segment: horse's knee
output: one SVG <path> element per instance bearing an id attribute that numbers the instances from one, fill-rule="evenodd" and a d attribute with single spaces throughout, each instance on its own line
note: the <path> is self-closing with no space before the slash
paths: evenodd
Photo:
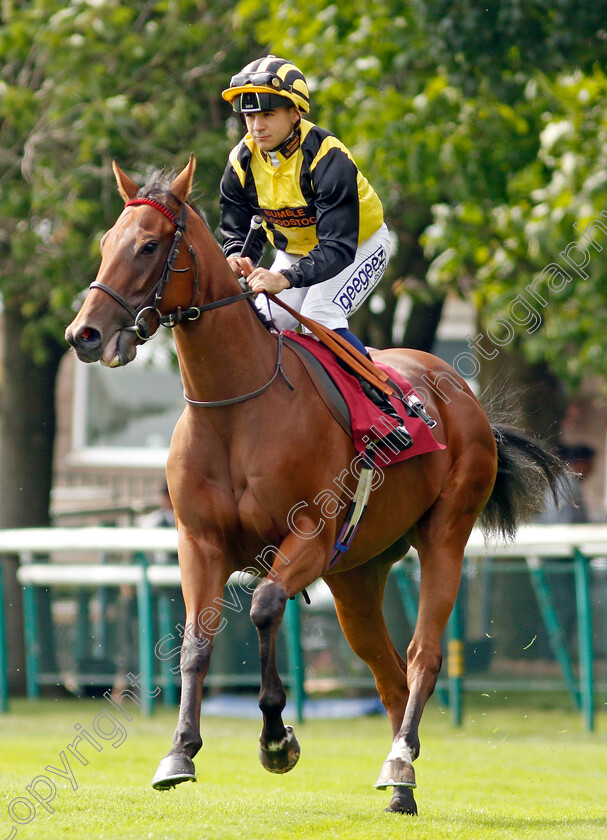
<path id="1" fill-rule="evenodd" d="M 287 596 L 285 591 L 282 585 L 269 581 L 264 581 L 253 593 L 250 615 L 252 621 L 257 628 L 261 629 L 271 624 L 282 617 L 286 606 Z"/>
<path id="2" fill-rule="evenodd" d="M 184 635 L 181 651 L 180 660 L 180 670 L 183 676 L 187 673 L 198 675 L 204 677 L 208 672 L 213 644 L 206 638 L 191 637 Z"/>

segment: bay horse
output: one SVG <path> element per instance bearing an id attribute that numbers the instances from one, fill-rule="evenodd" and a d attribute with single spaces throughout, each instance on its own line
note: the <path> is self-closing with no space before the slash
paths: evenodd
<path id="1" fill-rule="evenodd" d="M 282 722 L 286 698 L 276 665 L 276 639 L 287 601 L 322 577 L 332 592 L 340 624 L 353 651 L 369 665 L 392 728 L 392 745 L 375 786 L 394 789 L 387 811 L 416 814 L 414 762 L 420 751 L 419 727 L 424 707 L 434 689 L 441 664 L 440 640 L 458 593 L 465 546 L 477 518 L 488 529 L 512 535 L 521 520 L 560 479 L 561 463 L 543 446 L 508 426 L 492 426 L 474 393 L 449 365 L 430 354 L 406 349 L 379 350 L 373 356 L 401 372 L 415 388 L 428 392 L 427 411 L 439 422 L 433 432 L 445 448 L 386 468 L 383 482 L 373 491 L 356 537 L 336 568 L 328 567 L 344 513 L 328 518 L 321 505 L 322 492 L 346 471 L 341 502 L 348 502 L 356 483 L 349 470 L 357 457 L 351 440 L 318 395 L 300 359 L 260 322 L 202 216 L 188 200 L 196 166 L 193 158 L 175 178 L 159 172 L 142 189 L 114 163 L 114 171 L 125 208 L 101 242 L 102 258 L 98 274 L 65 337 L 81 361 L 114 367 L 130 363 L 141 344 L 163 325 L 172 326 L 187 405 L 173 432 L 166 472 L 178 530 L 178 551 L 188 632 L 184 634 L 180 661 L 182 688 L 178 720 L 170 752 L 161 761 L 152 786 L 163 790 L 195 777 L 193 759 L 201 747 L 200 716 L 203 682 L 209 666 L 213 637 L 219 626 L 221 595 L 232 572 L 255 569 L 261 579 L 253 594 L 250 615 L 259 635 L 261 670 L 259 705 L 263 719 L 259 748 L 261 762 L 270 772 L 287 773 L 299 758 L 299 746 L 291 727 Z M 412 545 L 419 555 L 421 579 L 417 622 L 404 661 L 389 638 L 382 611 L 384 589 L 392 564 Z"/>

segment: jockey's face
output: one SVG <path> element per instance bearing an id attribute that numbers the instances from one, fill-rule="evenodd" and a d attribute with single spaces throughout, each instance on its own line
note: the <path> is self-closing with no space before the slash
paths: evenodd
<path id="1" fill-rule="evenodd" d="M 299 119 L 299 113 L 295 107 L 280 107 L 274 110 L 245 115 L 246 127 L 258 147 L 265 152 L 277 149 L 292 132 Z"/>

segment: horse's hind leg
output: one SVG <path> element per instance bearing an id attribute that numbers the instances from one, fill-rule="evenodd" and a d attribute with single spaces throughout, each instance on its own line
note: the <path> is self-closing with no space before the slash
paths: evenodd
<path id="1" fill-rule="evenodd" d="M 382 766 L 376 787 L 382 789 L 394 785 L 394 794 L 388 810 L 400 812 L 408 810 L 408 797 L 402 789 L 415 780 L 413 763 L 420 753 L 419 726 L 424 708 L 435 687 L 442 661 L 440 641 L 458 593 L 465 545 L 475 518 L 462 513 L 457 519 L 437 517 L 432 527 L 432 515 L 420 528 L 419 538 L 415 540 L 421 564 L 421 576 L 419 610 L 415 630 L 407 651 L 407 679 L 409 695 L 401 724 L 394 737 L 391 751 Z M 442 527 L 435 529 L 439 522 Z"/>
<path id="2" fill-rule="evenodd" d="M 333 593 L 338 617 L 345 636 L 354 652 L 369 665 L 375 678 L 377 689 L 391 721 L 393 737 L 396 738 L 402 723 L 409 696 L 406 672 L 406 664 L 395 648 L 388 634 L 382 609 L 384 589 L 392 563 L 376 560 L 346 572 L 327 575 L 326 581 Z M 407 774 L 392 782 L 396 787 L 389 810 L 412 814 L 418 813 L 412 790 L 415 785 L 414 769 L 410 763 Z"/>

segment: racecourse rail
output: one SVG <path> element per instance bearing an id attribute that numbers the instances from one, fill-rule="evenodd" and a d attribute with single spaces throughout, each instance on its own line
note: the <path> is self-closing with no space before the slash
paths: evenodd
<path id="1" fill-rule="evenodd" d="M 24 633 L 28 697 L 37 697 L 39 690 L 39 667 L 38 656 L 41 629 L 37 627 L 34 587 L 115 587 L 128 584 L 136 589 L 138 608 L 139 662 L 144 713 L 152 713 L 154 650 L 151 595 L 154 589 L 180 586 L 179 566 L 166 562 L 177 550 L 178 534 L 170 528 L 115 527 L 51 527 L 0 530 L 0 555 L 18 555 L 18 579 L 23 588 Z M 586 729 L 594 729 L 594 690 L 592 619 L 588 568 L 594 559 L 607 557 L 607 525 L 584 524 L 580 525 L 531 525 L 520 529 L 514 542 L 486 543 L 479 531 L 474 529 L 466 549 L 466 560 L 503 569 L 510 563 L 528 570 L 552 647 L 571 697 L 581 711 Z M 575 677 L 546 581 L 545 558 L 562 558 L 574 572 L 579 656 L 579 677 Z M 298 717 L 303 718 L 304 671 L 299 614 L 299 599 L 288 601 L 286 618 L 289 679 Z M 447 697 L 454 723 L 461 723 L 461 701 L 464 677 L 459 607 L 457 603 L 449 622 Z M 408 619 L 415 623 L 416 595 L 405 572 L 405 563 L 415 562 L 416 557 L 413 551 L 393 569 Z M 8 701 L 4 600 L 0 573 L 0 711 L 6 710 Z M 132 563 L 102 562 L 103 558 L 115 554 L 132 555 Z M 65 556 L 96 555 L 99 562 L 65 562 Z M 243 585 L 243 576 L 237 573 L 229 581 L 234 586 Z M 164 701 L 174 703 L 174 694 L 165 690 Z"/>

